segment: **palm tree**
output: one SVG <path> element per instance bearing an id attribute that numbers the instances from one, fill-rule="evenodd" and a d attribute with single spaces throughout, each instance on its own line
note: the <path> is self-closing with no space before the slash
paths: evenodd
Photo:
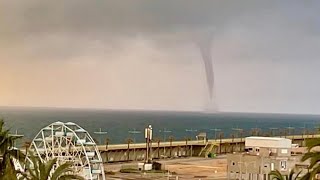
<path id="1" fill-rule="evenodd" d="M 311 177 L 312 178 L 316 176 L 320 171 L 320 166 L 319 161 L 320 163 L 320 151 L 314 150 L 315 147 L 319 147 L 320 145 L 320 138 L 317 138 L 313 139 L 308 139 L 306 142 L 306 144 L 308 152 L 305 154 L 304 155 L 301 160 L 304 161 L 309 160 L 310 162 L 310 164 L 308 168 L 310 170 L 303 178 Z"/>
<path id="2" fill-rule="evenodd" d="M 107 150 L 108 150 L 108 146 L 110 142 L 110 140 L 111 139 L 107 138 L 105 139 L 106 149 Z"/>
<path id="3" fill-rule="evenodd" d="M 28 152 L 30 145 L 31 147 L 32 141 L 28 140 L 27 140 L 24 142 L 22 147 L 26 148 L 25 149 L 25 153 Z"/>
<path id="4" fill-rule="evenodd" d="M 111 139 L 107 138 L 105 139 L 106 149 L 106 161 L 108 164 L 108 147 L 110 140 Z"/>
<path id="5" fill-rule="evenodd" d="M 169 136 L 168 140 L 170 141 L 170 157 L 172 157 L 172 142 L 174 139 L 174 137 L 173 136 Z"/>
<path id="6" fill-rule="evenodd" d="M 21 162 L 25 159 L 25 155 L 18 150 L 19 149 L 14 148 L 14 141 L 20 138 L 21 137 L 16 136 L 12 136 L 9 134 L 9 130 L 5 129 L 4 128 L 4 120 L 0 119 L 0 169 L 0 179 L 5 179 L 3 180 L 10 179 L 16 179 L 16 171 L 13 163 L 13 159 L 15 159 Z"/>
<path id="7" fill-rule="evenodd" d="M 158 138 L 158 137 L 154 139 L 155 141 L 156 143 L 157 141 L 157 151 L 158 155 L 157 156 L 159 160 L 160 158 L 160 146 L 161 138 Z"/>
<path id="8" fill-rule="evenodd" d="M 242 129 L 239 133 L 240 135 L 240 152 L 242 152 L 242 148 L 243 142 L 242 144 L 244 132 Z"/>
<path id="9" fill-rule="evenodd" d="M 133 143 L 133 139 L 132 138 L 128 138 L 126 139 L 127 147 L 127 159 L 129 162 L 130 158 L 130 154 L 129 156 L 130 152 L 130 144 Z"/>
<path id="10" fill-rule="evenodd" d="M 222 133 L 221 131 L 219 134 L 220 143 L 219 141 L 219 148 L 220 146 L 219 150 L 219 154 L 223 153 L 222 152 L 222 146 L 221 148 L 222 143 L 222 139 L 224 135 L 223 131 Z"/>
<path id="11" fill-rule="evenodd" d="M 231 148 L 231 152 L 233 152 L 234 141 L 235 135 L 233 134 L 231 134 L 232 139 Z"/>
<path id="12" fill-rule="evenodd" d="M 46 179 L 55 180 L 74 180 L 72 179 L 84 180 L 84 178 L 78 175 L 74 174 L 73 173 L 73 169 L 71 168 L 72 164 L 71 162 L 68 162 L 61 165 L 54 169 L 57 163 L 57 158 L 52 159 L 44 163 L 37 157 L 32 153 L 30 153 L 30 160 L 31 162 L 27 164 L 27 171 L 23 173 L 21 173 L 22 177 L 19 179 L 36 180 L 48 180 Z"/>
<path id="13" fill-rule="evenodd" d="M 275 170 L 273 171 L 272 171 L 269 173 L 270 177 L 271 180 L 297 180 L 301 172 L 301 170 L 295 177 L 294 174 L 295 174 L 294 170 L 291 170 L 288 176 L 284 176 L 279 172 L 281 171 Z"/>
<path id="14" fill-rule="evenodd" d="M 184 139 L 186 144 L 185 145 L 185 155 L 187 156 L 188 155 L 187 151 L 188 145 L 188 141 L 192 140 L 188 137 L 185 137 Z"/>

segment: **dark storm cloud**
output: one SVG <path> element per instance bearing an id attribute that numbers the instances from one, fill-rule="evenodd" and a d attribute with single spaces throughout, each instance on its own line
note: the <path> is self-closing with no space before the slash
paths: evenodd
<path id="1" fill-rule="evenodd" d="M 319 14 L 320 4 L 318 0 L 199 0 L 57 0 L 0 0 L 0 81 L 2 85 L 0 105 L 24 105 L 86 107 L 185 109 L 202 109 L 203 102 L 207 100 L 205 84 L 205 69 L 203 65 L 207 63 L 208 90 L 218 98 L 216 102 L 222 110 L 265 112 L 318 112 L 319 102 L 318 93 L 320 89 L 316 82 L 319 76 L 320 18 Z M 215 76 L 213 89 L 213 68 Z M 204 64 L 201 55 L 204 57 Z"/>
<path id="2" fill-rule="evenodd" d="M 285 0 L 281 1 L 271 0 L 267 1 L 245 0 L 241 1 L 215 0 L 204 0 L 200 1 L 190 0 L 170 0 L 152 1 L 147 0 L 121 1 L 116 0 L 108 1 L 95 0 L 91 1 L 79 0 L 57 1 L 36 0 L 22 1 L 15 0 L 9 1 L 2 0 L 0 4 L 0 38 L 0 46 L 5 47 L 11 46 L 17 48 L 22 48 L 34 58 L 41 57 L 41 59 L 66 59 L 80 55 L 96 46 L 106 51 L 118 50 L 128 43 L 127 40 L 138 36 L 153 42 L 155 47 L 161 49 L 193 42 L 195 37 L 204 36 L 202 32 L 209 28 L 215 28 L 214 35 L 219 41 L 230 41 L 230 36 L 242 37 L 241 43 L 251 44 L 243 48 L 245 52 L 250 51 L 250 56 L 259 57 L 272 54 L 287 55 L 290 51 L 299 49 L 304 51 L 305 41 L 309 41 L 308 37 L 319 36 L 319 22 L 318 18 L 319 1 L 291 1 Z M 311 55 L 318 52 L 307 46 Z M 309 46 L 313 47 L 319 44 L 317 40 Z M 274 40 L 279 41 L 275 45 Z M 245 54 L 243 58 L 248 58 Z"/>
<path id="3" fill-rule="evenodd" d="M 15 16 L 17 22 L 24 31 L 29 32 L 54 32 L 59 31 L 84 32 L 88 33 L 93 32 L 109 33 L 108 32 L 116 33 L 131 32 L 159 32 L 180 29 L 203 27 L 227 23 L 231 19 L 239 17 L 239 15 L 252 11 L 259 12 L 259 9 L 267 8 L 273 3 L 267 3 L 252 1 L 214 1 L 210 0 L 198 1 L 183 0 L 167 1 L 150 1 L 146 0 L 124 1 L 86 1 L 82 0 L 58 1 L 47 1 L 31 0 L 26 2 L 16 1 L 3 4 L 10 7 L 5 13 L 10 16 Z"/>

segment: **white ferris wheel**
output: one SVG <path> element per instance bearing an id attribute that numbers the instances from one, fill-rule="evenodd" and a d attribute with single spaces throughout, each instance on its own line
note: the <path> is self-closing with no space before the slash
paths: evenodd
<path id="1" fill-rule="evenodd" d="M 102 159 L 98 150 L 96 144 L 93 139 L 87 131 L 76 124 L 72 122 L 63 123 L 58 121 L 40 130 L 40 131 L 33 140 L 30 149 L 36 155 L 44 162 L 57 157 L 57 163 L 56 167 L 66 162 L 72 162 L 74 171 L 77 174 L 84 177 L 85 179 L 94 180 L 105 180 L 104 169 Z"/>

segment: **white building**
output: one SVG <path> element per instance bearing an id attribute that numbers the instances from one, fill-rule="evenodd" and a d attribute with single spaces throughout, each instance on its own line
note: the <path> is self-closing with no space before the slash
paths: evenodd
<path id="1" fill-rule="evenodd" d="M 293 155 L 291 154 L 292 144 L 292 140 L 284 138 L 268 137 L 246 137 L 245 140 L 245 153 L 235 153 L 227 155 L 227 169 L 228 179 L 253 180 L 267 180 L 271 179 L 269 173 L 274 170 L 278 170 L 284 175 L 288 175 L 292 169 L 296 168 L 297 163 L 300 163 L 301 156 Z"/>
<path id="2" fill-rule="evenodd" d="M 246 137 L 245 140 L 245 151 L 249 153 L 266 157 L 267 156 L 289 156 L 291 155 L 292 141 L 289 139 L 284 138 L 268 137 Z"/>

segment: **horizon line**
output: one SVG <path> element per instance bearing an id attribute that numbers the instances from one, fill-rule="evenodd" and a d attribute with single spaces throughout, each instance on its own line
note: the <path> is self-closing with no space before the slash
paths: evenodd
<path id="1" fill-rule="evenodd" d="M 307 115 L 320 116 L 320 114 L 312 113 L 298 113 L 278 112 L 268 112 L 238 111 L 220 111 L 222 110 L 217 111 L 197 110 L 184 110 L 178 109 L 180 110 L 164 109 L 155 109 L 135 108 L 103 108 L 83 107 L 73 107 L 53 106 L 18 106 L 14 105 L 10 106 L 11 105 L 7 106 L 0 105 L 0 108 L 17 108 L 34 109 L 38 108 L 39 109 L 48 109 L 75 110 L 89 110 L 95 111 L 93 110 L 100 111 L 104 111 L 102 110 L 109 111 L 139 111 L 168 112 L 176 112 L 193 113 L 214 114 L 234 113 L 235 114 L 258 114 L 279 115 Z"/>

